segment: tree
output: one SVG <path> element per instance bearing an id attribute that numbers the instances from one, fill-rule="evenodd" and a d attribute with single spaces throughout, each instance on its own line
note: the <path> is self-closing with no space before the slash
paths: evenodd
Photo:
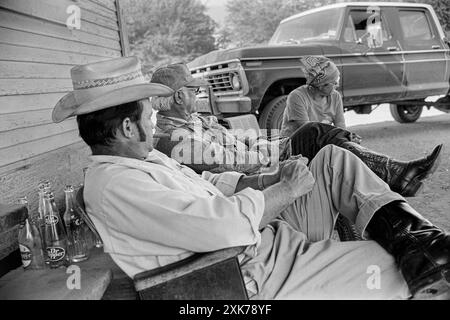
<path id="1" fill-rule="evenodd" d="M 163 64 L 179 61 L 188 62 L 196 57 L 215 49 L 215 40 L 213 36 L 216 24 L 206 13 L 206 7 L 198 0 L 129 0 L 124 2 L 125 6 L 124 11 L 130 45 L 131 53 L 139 57 L 147 69 Z"/>
<path id="2" fill-rule="evenodd" d="M 268 41 L 276 29 L 280 21 L 292 15 L 312 8 L 321 6 L 336 1 L 328 0 L 320 0 L 316 1 L 306 0 L 253 0 L 249 1 L 235 0 L 229 0 L 227 4 L 228 15 L 226 26 L 223 32 L 227 33 L 229 41 L 237 46 L 261 44 Z"/>
<path id="3" fill-rule="evenodd" d="M 253 0 L 249 1 L 235 0 L 228 0 L 227 7 L 228 14 L 226 24 L 219 32 L 219 47 L 223 48 L 234 46 L 242 47 L 240 46 L 256 45 L 266 43 L 270 38 L 276 29 L 281 20 L 294 14 L 302 12 L 312 8 L 334 3 L 339 2 L 357 1 L 357 2 L 365 0 L 320 0 L 316 1 L 310 0 Z M 450 0 L 412 0 L 416 2 L 427 3 L 433 6 L 444 29 L 450 30 Z M 376 2 L 382 1 L 387 2 L 403 2 L 403 0 L 373 0 Z"/>

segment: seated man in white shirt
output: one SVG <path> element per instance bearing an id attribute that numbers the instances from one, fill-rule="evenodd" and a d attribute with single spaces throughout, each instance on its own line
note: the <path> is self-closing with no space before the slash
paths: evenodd
<path id="1" fill-rule="evenodd" d="M 74 90 L 59 101 L 53 112 L 53 121 L 58 122 L 76 115 L 80 135 L 92 150 L 91 163 L 86 173 L 84 196 L 87 211 L 104 241 L 104 249 L 129 276 L 183 259 L 197 252 L 206 252 L 234 246 L 248 246 L 239 261 L 244 277 L 254 280 L 254 297 L 261 299 L 364 299 L 419 298 L 441 296 L 449 292 L 448 274 L 450 267 L 450 236 L 419 215 L 400 195 L 394 192 L 353 154 L 335 146 L 325 146 L 309 164 L 300 156 L 282 163 L 277 171 L 267 176 L 265 190 L 259 190 L 258 177 L 232 172 L 217 174 L 205 172 L 202 176 L 152 148 L 153 134 L 149 96 L 170 96 L 174 91 L 162 85 L 145 83 L 137 58 L 121 58 L 72 68 Z M 355 223 L 359 233 L 368 241 L 338 242 L 330 239 L 337 214 L 342 214 Z M 375 266 L 380 273 L 380 287 L 374 291 L 368 284 L 368 271 Z"/>

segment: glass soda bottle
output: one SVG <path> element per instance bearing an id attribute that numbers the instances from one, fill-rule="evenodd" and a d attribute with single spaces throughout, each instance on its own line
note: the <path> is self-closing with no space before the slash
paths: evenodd
<path id="1" fill-rule="evenodd" d="M 19 248 L 24 269 L 44 269 L 45 267 L 44 254 L 42 245 L 42 241 L 41 237 L 40 232 L 35 223 L 35 220 L 28 218 L 29 210 L 28 202 L 25 196 L 19 199 L 19 204 L 26 206 L 27 210 L 27 214 L 25 219 L 21 223 L 18 236 Z"/>
<path id="2" fill-rule="evenodd" d="M 37 224 L 41 232 L 41 235 L 44 235 L 45 225 L 45 207 L 44 196 L 45 192 L 43 183 L 38 184 L 38 193 L 39 197 L 38 204 L 38 209 Z"/>
<path id="3" fill-rule="evenodd" d="M 67 250 L 67 236 L 63 226 L 63 221 L 61 221 L 59 213 L 54 200 L 54 195 L 50 192 L 46 192 L 44 196 L 45 206 L 45 235 L 46 251 L 51 269 L 52 268 L 57 268 L 61 266 L 66 266 L 68 261 Z"/>
<path id="4" fill-rule="evenodd" d="M 78 206 L 75 203 L 75 194 L 73 186 L 69 185 L 64 188 L 66 208 L 64 215 L 64 222 L 66 227 L 68 239 L 68 248 L 70 261 L 75 262 L 79 262 L 88 259 L 89 253 L 87 226 L 83 219 L 82 214 L 79 210 Z"/>

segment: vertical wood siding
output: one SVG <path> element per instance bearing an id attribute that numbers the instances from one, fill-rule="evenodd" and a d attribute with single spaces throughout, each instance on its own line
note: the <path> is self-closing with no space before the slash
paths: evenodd
<path id="1" fill-rule="evenodd" d="M 33 211 L 37 201 L 36 186 L 41 179 L 51 179 L 60 202 L 64 184 L 80 184 L 82 179 L 82 169 L 86 164 L 89 151 L 79 137 L 75 119 L 70 119 L 58 124 L 51 123 L 51 111 L 59 99 L 72 89 L 69 70 L 75 65 L 104 60 L 125 55 L 127 51 L 126 35 L 123 31 L 123 25 L 120 20 L 120 8 L 117 0 L 0 0 L 0 202 L 11 203 L 20 196 L 26 195 L 30 198 Z M 65 11 L 69 5 L 77 5 L 81 10 L 81 30 L 71 30 L 65 25 L 69 14 Z"/>

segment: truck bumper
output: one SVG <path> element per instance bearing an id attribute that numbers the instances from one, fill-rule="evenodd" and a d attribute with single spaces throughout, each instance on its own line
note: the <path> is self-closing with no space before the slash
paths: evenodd
<path id="1" fill-rule="evenodd" d="M 219 97 L 211 99 L 206 98 L 204 99 L 197 99 L 196 104 L 196 111 L 203 113 L 211 113 L 215 115 L 222 113 L 249 113 L 251 110 L 251 99 L 247 97 Z"/>

